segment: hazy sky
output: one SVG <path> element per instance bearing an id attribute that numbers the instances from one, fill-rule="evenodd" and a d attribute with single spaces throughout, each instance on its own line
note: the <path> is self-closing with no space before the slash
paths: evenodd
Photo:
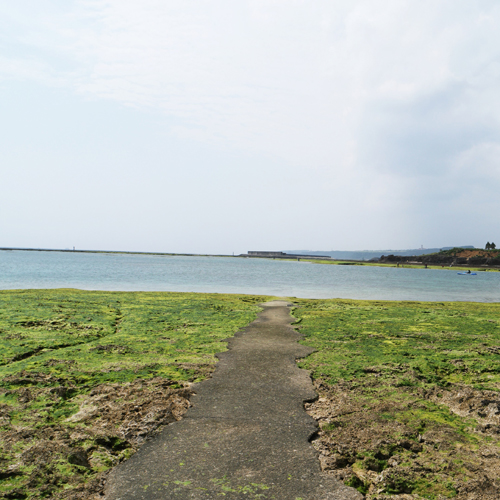
<path id="1" fill-rule="evenodd" d="M 0 246 L 223 253 L 253 250 L 309 249 L 316 250 L 432 247 L 465 244 L 484 246 L 487 240 L 500 242 L 500 2 L 482 0 L 327 0 L 0 0 Z"/>

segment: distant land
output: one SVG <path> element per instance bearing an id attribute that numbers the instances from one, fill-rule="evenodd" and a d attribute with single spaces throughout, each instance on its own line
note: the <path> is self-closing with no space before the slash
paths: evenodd
<path id="1" fill-rule="evenodd" d="M 284 250 L 284 252 L 292 254 L 303 254 L 323 256 L 328 256 L 334 259 L 341 260 L 369 260 L 375 258 L 379 258 L 383 255 L 385 256 L 389 255 L 414 256 L 435 253 L 441 250 L 449 250 L 453 248 L 458 248 L 471 249 L 475 247 L 471 245 L 464 246 L 447 247 L 431 248 L 424 248 L 401 250 L 373 250 L 351 251 L 322 251 L 300 250 Z"/>
<path id="2" fill-rule="evenodd" d="M 257 252 L 252 251 L 247 254 L 233 255 L 235 257 L 246 257 L 250 254 L 270 254 L 268 255 L 257 255 L 261 257 L 286 258 L 323 256 L 338 260 L 352 260 L 367 261 L 373 259 L 378 259 L 382 256 L 394 255 L 397 256 L 417 256 L 439 252 L 441 250 L 450 250 L 454 248 L 473 249 L 474 246 L 463 246 L 432 248 L 425 248 L 401 250 L 373 250 L 351 251 L 334 251 L 288 250 L 284 251 L 274 252 L 267 251 Z M 0 250 L 10 251 L 14 250 L 23 251 L 57 252 L 80 253 L 103 253 L 126 254 L 152 255 L 167 256 L 199 256 L 222 257 L 230 257 L 232 255 L 227 254 L 200 254 L 178 253 L 154 252 L 128 251 L 106 250 L 88 250 L 71 248 L 59 249 L 6 247 L 0 247 Z M 278 255 L 280 254 L 289 254 L 287 255 Z"/>
<path id="3" fill-rule="evenodd" d="M 182 253 L 151 252 L 139 251 L 106 250 L 93 250 L 69 248 L 61 249 L 37 248 L 7 247 L 0 247 L 0 251 L 19 251 L 42 252 L 55 252 L 78 253 L 92 253 L 115 254 L 131 254 L 148 255 L 171 256 L 198 256 L 221 257 L 229 257 L 229 254 L 204 254 Z"/>

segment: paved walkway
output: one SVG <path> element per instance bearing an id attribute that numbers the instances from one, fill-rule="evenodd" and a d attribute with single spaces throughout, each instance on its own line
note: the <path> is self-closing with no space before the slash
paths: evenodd
<path id="1" fill-rule="evenodd" d="M 219 361 L 213 378 L 196 385 L 193 406 L 179 422 L 167 426 L 160 435 L 149 441 L 129 460 L 118 466 L 111 475 L 106 488 L 106 500 L 168 500 L 201 499 L 326 500 L 359 500 L 363 497 L 356 491 L 321 473 L 317 454 L 307 439 L 317 430 L 316 422 L 303 410 L 303 402 L 316 396 L 307 372 L 296 367 L 295 359 L 309 354 L 312 350 L 296 343 L 301 336 L 290 326 L 292 319 L 286 302 L 274 301 L 264 305 L 263 311 L 255 321 L 229 341 L 229 350 L 218 355 Z"/>

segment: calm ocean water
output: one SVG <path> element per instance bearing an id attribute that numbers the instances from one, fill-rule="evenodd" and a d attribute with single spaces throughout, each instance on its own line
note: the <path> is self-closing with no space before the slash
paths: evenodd
<path id="1" fill-rule="evenodd" d="M 242 258 L 163 256 L 55 252 L 0 251 L 0 289 L 57 288 L 74 288 L 90 290 L 154 291 L 182 291 L 257 294 L 311 298 L 336 298 L 406 300 L 500 302 L 500 273 L 488 272 L 480 273 L 476 276 L 460 276 L 451 270 L 435 270 L 357 266 L 320 265 L 305 262 Z"/>

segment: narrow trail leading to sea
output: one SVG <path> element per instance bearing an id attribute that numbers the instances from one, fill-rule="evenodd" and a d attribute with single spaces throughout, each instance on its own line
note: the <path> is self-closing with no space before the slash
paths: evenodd
<path id="1" fill-rule="evenodd" d="M 297 343 L 301 336 L 293 329 L 288 303 L 281 301 L 273 301 L 265 304 L 257 319 L 229 341 L 229 350 L 218 355 L 219 362 L 212 378 L 195 386 L 196 395 L 192 399 L 193 406 L 182 420 L 168 426 L 157 436 L 148 442 L 129 460 L 115 468 L 109 478 L 106 488 L 106 500 L 133 500 L 188 499 L 203 500 L 221 498 L 228 500 L 238 499 L 289 500 L 360 500 L 361 494 L 322 473 L 316 452 L 308 441 L 317 429 L 317 423 L 304 411 L 303 403 L 316 397 L 308 372 L 298 369 L 295 359 L 310 354 L 310 349 Z"/>

